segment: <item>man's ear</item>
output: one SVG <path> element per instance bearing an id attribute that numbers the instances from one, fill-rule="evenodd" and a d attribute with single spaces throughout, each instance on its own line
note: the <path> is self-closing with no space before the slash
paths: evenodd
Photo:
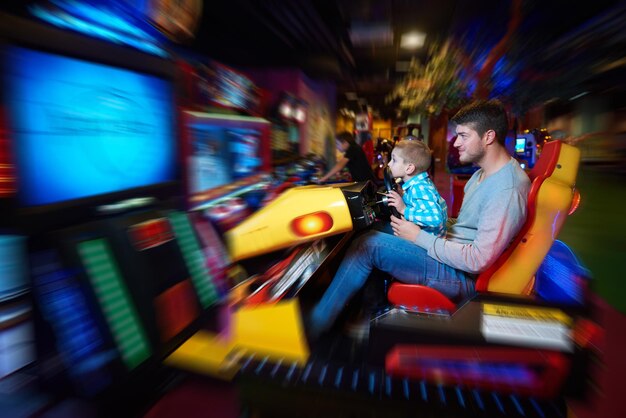
<path id="1" fill-rule="evenodd" d="M 488 130 L 484 135 L 485 141 L 485 145 L 489 145 L 493 143 L 496 139 L 496 134 L 494 130 Z"/>

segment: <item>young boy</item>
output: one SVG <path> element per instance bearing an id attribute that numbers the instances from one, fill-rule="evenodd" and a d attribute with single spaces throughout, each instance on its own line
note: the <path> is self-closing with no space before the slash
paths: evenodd
<path id="1" fill-rule="evenodd" d="M 447 217 L 447 206 L 445 200 L 441 197 L 432 181 L 428 175 L 428 170 L 431 164 L 431 151 L 423 141 L 406 139 L 398 142 L 392 151 L 390 161 L 388 165 L 394 178 L 401 178 L 403 182 L 402 188 L 404 192 L 402 196 L 392 190 L 387 196 L 389 205 L 395 207 L 405 219 L 421 226 L 423 230 L 439 237 L 445 237 Z"/>

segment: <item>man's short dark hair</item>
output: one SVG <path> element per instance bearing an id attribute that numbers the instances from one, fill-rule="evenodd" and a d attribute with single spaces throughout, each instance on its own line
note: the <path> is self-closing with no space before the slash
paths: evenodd
<path id="1" fill-rule="evenodd" d="M 346 131 L 345 131 L 338 133 L 336 136 L 336 140 L 343 142 L 347 142 L 347 143 L 351 144 L 355 143 L 354 135 L 350 132 Z"/>
<path id="2" fill-rule="evenodd" d="M 495 99 L 489 100 L 481 100 L 475 101 L 461 108 L 451 119 L 455 124 L 470 125 L 481 137 L 489 130 L 495 130 L 497 141 L 504 146 L 506 136 L 508 131 L 508 120 L 505 108 L 499 100 Z"/>

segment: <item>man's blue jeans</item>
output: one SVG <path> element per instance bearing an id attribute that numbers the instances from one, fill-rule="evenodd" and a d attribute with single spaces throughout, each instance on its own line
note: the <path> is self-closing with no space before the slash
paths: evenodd
<path id="1" fill-rule="evenodd" d="M 467 273 L 453 268 L 428 256 L 426 250 L 407 240 L 383 232 L 370 230 L 353 241 L 329 287 L 311 313 L 308 325 L 310 334 L 316 335 L 330 327 L 345 305 L 357 291 L 364 286 L 372 270 L 376 268 L 389 274 L 397 280 L 407 283 L 426 285 L 439 291 L 451 299 L 458 302 L 463 301 L 474 295 L 474 282 Z"/>

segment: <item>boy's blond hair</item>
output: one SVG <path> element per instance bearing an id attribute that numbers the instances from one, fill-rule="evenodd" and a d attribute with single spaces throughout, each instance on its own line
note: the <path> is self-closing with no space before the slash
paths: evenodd
<path id="1" fill-rule="evenodd" d="M 415 167 L 417 171 L 413 174 L 418 174 L 429 169 L 431 162 L 431 151 L 425 143 L 419 140 L 405 140 L 398 141 L 394 148 L 398 150 L 401 158 L 407 163 L 412 163 Z"/>

